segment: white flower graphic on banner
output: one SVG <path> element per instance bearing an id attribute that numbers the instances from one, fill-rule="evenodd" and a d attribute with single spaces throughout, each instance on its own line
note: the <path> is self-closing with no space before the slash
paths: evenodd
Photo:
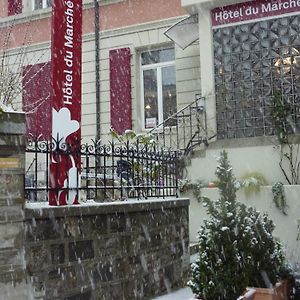
<path id="1" fill-rule="evenodd" d="M 54 108 L 52 111 L 52 136 L 55 140 L 58 138 L 60 146 L 66 142 L 66 138 L 70 135 L 78 130 L 80 126 L 78 121 L 76 120 L 71 120 L 71 114 L 68 108 L 64 107 L 57 112 Z"/>
<path id="2" fill-rule="evenodd" d="M 78 170 L 76 167 L 74 159 L 72 155 L 68 156 L 70 157 L 72 163 L 72 167 L 68 170 L 68 178 L 65 179 L 63 188 L 67 188 L 68 190 L 68 196 L 66 200 L 68 205 L 70 205 L 74 203 L 78 194 L 79 197 L 79 193 L 77 189 L 76 191 L 76 188 L 80 188 L 80 173 L 79 175 Z M 61 191 L 58 198 L 60 199 L 62 191 Z"/>
<path id="3" fill-rule="evenodd" d="M 56 159 L 52 156 L 51 164 L 57 164 L 57 169 L 58 167 L 61 173 L 57 175 L 63 180 L 62 190 L 60 190 L 58 195 L 59 203 L 74 204 L 79 197 L 78 193 L 78 189 L 76 189 L 80 187 L 80 176 L 79 171 L 76 165 L 73 155 L 69 154 L 68 153 L 68 157 L 60 156 Z M 64 107 L 57 111 L 54 108 L 52 111 L 52 136 L 54 140 L 59 140 L 58 148 L 63 149 L 67 139 L 70 135 L 74 133 L 79 129 L 80 125 L 78 121 L 71 119 L 71 114 L 69 108 Z M 71 160 L 71 166 L 65 170 L 65 165 L 62 160 L 67 160 Z M 67 189 L 67 192 L 64 190 Z"/>

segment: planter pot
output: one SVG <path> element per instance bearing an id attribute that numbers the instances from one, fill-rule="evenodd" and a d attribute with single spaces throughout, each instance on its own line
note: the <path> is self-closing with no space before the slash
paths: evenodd
<path id="1" fill-rule="evenodd" d="M 289 286 L 288 281 L 284 281 L 277 283 L 275 287 L 273 288 L 247 288 L 247 290 L 244 295 L 239 299 L 241 300 L 245 300 L 249 299 L 254 300 L 288 300 L 289 298 Z M 251 297 L 247 297 L 246 294 L 247 294 L 251 295 Z M 250 290 L 251 291 L 254 291 L 253 292 L 252 296 Z"/>

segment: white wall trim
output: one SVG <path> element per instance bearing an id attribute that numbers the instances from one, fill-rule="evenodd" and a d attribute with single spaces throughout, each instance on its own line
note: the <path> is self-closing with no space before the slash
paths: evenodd
<path id="1" fill-rule="evenodd" d="M 111 29 L 103 31 L 100 32 L 100 39 L 103 39 L 113 37 L 117 37 L 122 35 L 131 34 L 138 32 L 146 31 L 158 29 L 165 28 L 172 25 L 176 22 L 182 19 L 188 15 L 182 15 L 184 16 L 170 18 L 162 20 L 157 21 L 153 21 L 144 23 L 127 26 L 120 28 Z M 86 40 L 86 41 L 95 39 L 94 38 L 94 32 L 91 33 L 83 35 Z"/>
<path id="2" fill-rule="evenodd" d="M 207 126 L 212 132 L 216 132 L 216 112 L 215 89 L 214 59 L 213 38 L 212 25 L 211 14 L 209 9 L 203 9 L 199 14 L 199 38 L 200 60 L 200 69 L 201 91 L 202 96 L 206 97 Z"/>
<path id="3" fill-rule="evenodd" d="M 176 17 L 161 21 L 157 21 L 151 22 L 135 25 L 129 26 L 122 28 L 115 29 L 104 31 L 100 33 L 100 48 L 101 46 L 101 40 L 113 37 L 139 32 L 152 30 L 164 28 L 170 26 L 177 21 L 183 17 Z M 35 51 L 46 50 L 50 48 L 50 40 L 46 42 L 44 42 L 31 44 L 27 46 L 27 53 Z M 83 43 L 85 42 L 94 41 L 95 37 L 94 31 L 93 33 L 84 34 L 82 39 Z M 20 46 L 22 47 L 17 47 L 9 50 L 9 54 L 16 54 L 20 48 L 24 48 L 24 46 Z M 119 46 L 122 47 L 122 45 Z"/>

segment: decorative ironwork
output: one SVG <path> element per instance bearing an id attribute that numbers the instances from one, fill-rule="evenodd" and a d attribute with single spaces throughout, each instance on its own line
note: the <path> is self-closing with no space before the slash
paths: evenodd
<path id="1" fill-rule="evenodd" d="M 271 115 L 274 93 L 279 92 L 292 105 L 291 122 L 294 132 L 300 129 L 300 41 L 299 37 L 300 29 L 300 15 L 292 16 L 215 29 L 214 34 L 214 57 L 217 118 L 217 139 L 236 138 L 274 135 L 274 129 Z"/>
<path id="2" fill-rule="evenodd" d="M 205 98 L 198 95 L 196 95 L 196 100 L 190 104 L 184 107 L 172 115 L 150 131 L 148 132 L 155 137 L 157 144 L 162 146 L 164 149 L 175 150 L 173 151 L 180 150 L 186 155 L 196 146 L 203 144 L 207 145 L 209 140 L 214 137 L 207 138 L 207 124 L 205 106 Z M 173 126 L 169 126 L 169 124 L 176 124 Z"/>
<path id="3" fill-rule="evenodd" d="M 28 201 L 48 201 L 48 195 L 50 191 L 59 192 L 58 190 L 50 187 L 49 182 L 50 173 L 49 164 L 52 157 L 59 158 L 60 155 L 68 155 L 72 154 L 75 157 L 81 156 L 81 172 L 77 174 L 78 183 L 76 187 L 70 187 L 68 182 L 66 187 L 59 190 L 63 190 L 68 194 L 71 190 L 75 190 L 80 199 L 83 201 L 90 199 L 101 202 L 119 200 L 123 200 L 129 198 L 137 198 L 162 197 L 177 196 L 178 188 L 177 163 L 177 152 L 166 151 L 147 144 L 143 144 L 139 142 L 119 144 L 114 142 L 105 145 L 98 141 L 94 141 L 90 144 L 85 144 L 79 145 L 64 143 L 60 141 L 54 140 L 50 142 L 30 139 L 28 142 L 26 153 L 28 163 L 25 181 L 25 196 Z"/>

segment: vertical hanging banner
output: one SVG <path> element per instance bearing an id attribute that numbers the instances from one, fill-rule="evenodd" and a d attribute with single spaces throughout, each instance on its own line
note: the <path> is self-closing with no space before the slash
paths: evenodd
<path id="1" fill-rule="evenodd" d="M 78 204 L 78 188 L 80 184 L 80 170 L 81 160 L 80 156 L 81 124 L 81 76 L 82 50 L 82 0 L 52 0 L 52 48 L 51 52 L 52 72 L 52 97 L 51 101 L 52 109 L 52 131 L 53 149 L 50 164 L 50 172 L 49 183 L 50 187 L 49 196 L 49 205 L 59 205 Z"/>

